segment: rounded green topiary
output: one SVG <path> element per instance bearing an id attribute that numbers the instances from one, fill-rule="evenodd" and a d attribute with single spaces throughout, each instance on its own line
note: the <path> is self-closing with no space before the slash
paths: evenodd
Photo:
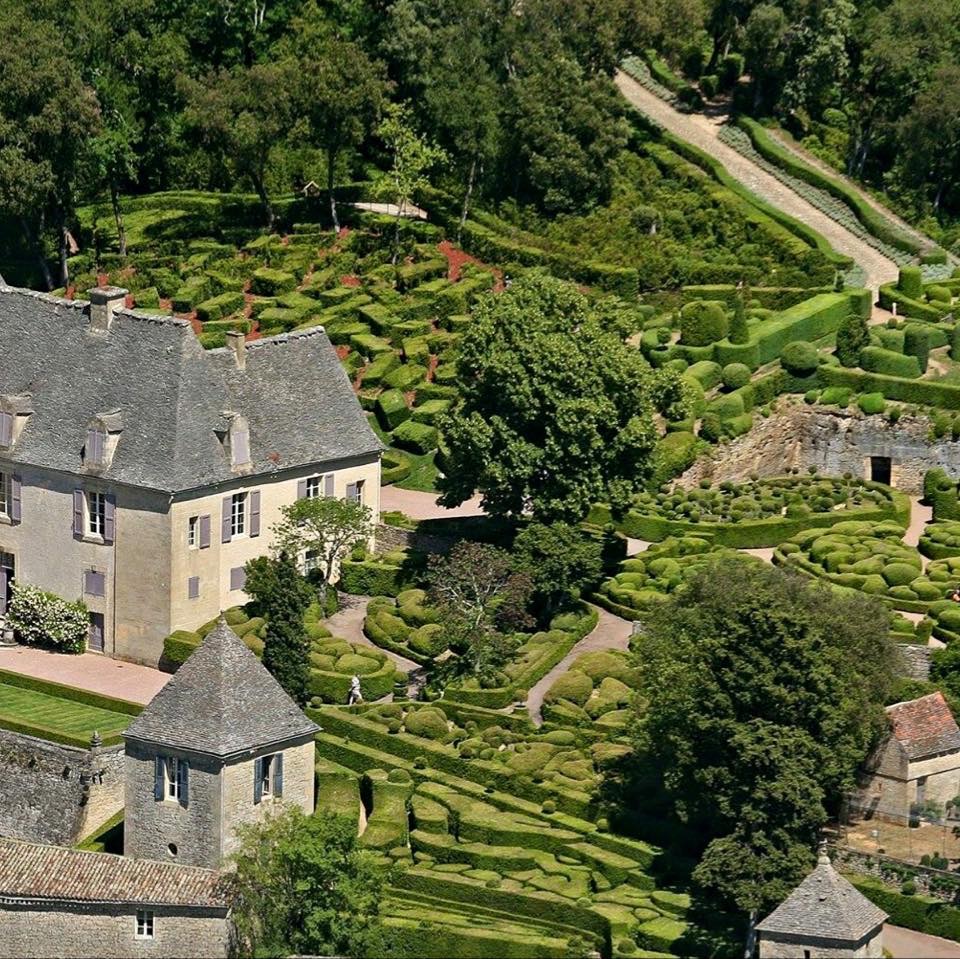
<path id="1" fill-rule="evenodd" d="M 408 784 L 412 782 L 412 778 L 409 772 L 402 768 L 394 768 L 389 771 L 387 779 L 390 783 L 404 784 Z"/>
<path id="2" fill-rule="evenodd" d="M 884 413 L 885 403 L 883 394 L 877 392 L 864 394 L 860 396 L 858 405 L 863 413 L 870 415 Z"/>
<path id="3" fill-rule="evenodd" d="M 405 719 L 405 726 L 408 733 L 437 741 L 441 741 L 446 738 L 449 730 L 446 715 L 441 709 L 434 707 L 425 707 L 413 712 L 408 713 Z"/>
<path id="4" fill-rule="evenodd" d="M 680 325 L 681 331 L 681 343 L 688 346 L 707 346 L 727 336 L 728 324 L 724 303 L 716 301 L 695 300 L 684 305 L 681 311 Z"/>
<path id="5" fill-rule="evenodd" d="M 819 364 L 819 358 L 817 350 L 812 344 L 806 341 L 798 340 L 786 344 L 781 352 L 780 361 L 785 370 L 793 375 L 803 377 L 812 374 L 817 368 Z"/>
<path id="6" fill-rule="evenodd" d="M 751 373 L 749 367 L 741 363 L 730 363 L 725 366 L 722 371 L 722 380 L 725 387 L 730 390 L 734 390 L 739 389 L 744 386 L 750 381 Z"/>

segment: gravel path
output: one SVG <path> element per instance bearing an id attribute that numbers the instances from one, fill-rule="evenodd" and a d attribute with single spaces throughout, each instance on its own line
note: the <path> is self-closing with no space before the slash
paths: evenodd
<path id="1" fill-rule="evenodd" d="M 885 924 L 883 932 L 883 941 L 884 949 L 897 959 L 960 959 L 960 944 L 951 940 L 933 936 L 889 924 Z"/>
<path id="2" fill-rule="evenodd" d="M 880 284 L 897 280 L 898 266 L 818 210 L 771 175 L 760 169 L 742 155 L 718 140 L 718 132 L 726 118 L 722 115 L 714 117 L 696 113 L 683 115 L 622 72 L 617 72 L 616 81 L 621 92 L 632 105 L 675 135 L 702 149 L 721 162 L 729 173 L 757 196 L 802 221 L 823 235 L 837 251 L 852 257 L 865 271 L 867 286 L 875 291 Z"/>
<path id="3" fill-rule="evenodd" d="M 324 624 L 334 636 L 350 642 L 377 649 L 391 660 L 401 671 L 408 672 L 420 668 L 419 664 L 389 650 L 376 646 L 363 632 L 363 624 L 370 597 L 340 594 L 341 607 L 337 613 L 325 620 Z"/>
<path id="4" fill-rule="evenodd" d="M 534 686 L 530 690 L 527 696 L 527 708 L 532 721 L 537 727 L 543 723 L 541 712 L 544 696 L 558 676 L 567 671 L 574 660 L 581 654 L 592 651 L 611 649 L 627 650 L 633 627 L 631 623 L 595 606 L 598 613 L 598 623 L 594 630 L 576 644 L 563 660 L 551 670 Z"/>
<path id="5" fill-rule="evenodd" d="M 73 654 L 59 653 L 22 646 L 0 649 L 0 668 L 22 675 L 55 682 L 100 694 L 143 704 L 149 703 L 170 678 L 170 674 L 146 666 L 114 660 L 95 653 Z"/>
<path id="6" fill-rule="evenodd" d="M 382 486 L 380 493 L 380 512 L 393 511 L 400 511 L 410 518 L 416 520 L 450 518 L 480 515 L 484 512 L 480 504 L 482 498 L 479 494 L 455 508 L 442 507 L 437 502 L 437 495 L 432 493 L 400 489 L 395 486 Z"/>

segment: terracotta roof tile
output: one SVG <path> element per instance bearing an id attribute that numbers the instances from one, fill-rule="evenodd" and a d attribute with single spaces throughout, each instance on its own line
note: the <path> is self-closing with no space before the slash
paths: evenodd
<path id="1" fill-rule="evenodd" d="M 902 746 L 911 760 L 946 752 L 960 750 L 960 730 L 942 694 L 938 691 L 915 700 L 893 704 L 887 708 L 893 736 Z"/>
<path id="2" fill-rule="evenodd" d="M 155 861 L 131 859 L 111 854 L 80 851 L 62 847 L 21 842 L 16 840 L 0 839 L 0 898 L 65 900 L 70 901 L 189 906 L 226 909 L 228 905 L 226 884 L 220 872 L 204 868 Z"/>

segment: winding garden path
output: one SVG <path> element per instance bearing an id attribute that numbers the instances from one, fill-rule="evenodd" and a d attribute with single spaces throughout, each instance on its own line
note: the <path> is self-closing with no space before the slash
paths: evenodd
<path id="1" fill-rule="evenodd" d="M 544 698 L 551 685 L 562 674 L 567 671 L 574 660 L 583 653 L 608 649 L 627 650 L 632 632 L 632 623 L 595 606 L 598 613 L 598 623 L 594 630 L 576 644 L 570 652 L 551 670 L 529 690 L 526 701 L 529 714 L 534 724 L 538 726 L 543 722 L 541 711 Z"/>
<path id="2" fill-rule="evenodd" d="M 851 257 L 866 271 L 866 286 L 875 291 L 880 284 L 896 280 L 898 273 L 897 265 L 810 204 L 787 186 L 718 139 L 719 130 L 726 120 L 726 114 L 681 113 L 622 72 L 617 73 L 616 82 L 623 96 L 637 109 L 675 135 L 707 152 L 721 162 L 730 174 L 758 197 L 802 221 L 823 235 L 837 251 Z"/>
<path id="3" fill-rule="evenodd" d="M 386 656 L 402 671 L 409 672 L 420 668 L 419 664 L 396 653 L 378 646 L 369 639 L 363 631 L 363 624 L 371 597 L 340 594 L 341 608 L 323 623 L 334 636 L 352 643 L 360 644 L 377 650 Z"/>

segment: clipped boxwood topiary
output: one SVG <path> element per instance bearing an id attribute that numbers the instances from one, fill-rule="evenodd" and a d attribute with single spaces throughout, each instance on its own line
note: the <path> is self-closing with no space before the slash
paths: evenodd
<path id="1" fill-rule="evenodd" d="M 724 338 L 728 331 L 728 323 L 724 304 L 719 301 L 695 300 L 684 305 L 681 311 L 681 344 L 689 346 L 706 346 Z"/>
<path id="2" fill-rule="evenodd" d="M 750 381 L 751 375 L 750 368 L 744 364 L 740 363 L 731 363 L 723 367 L 722 374 L 723 385 L 729 390 L 737 390 L 744 386 Z"/>
<path id="3" fill-rule="evenodd" d="M 801 340 L 796 340 L 785 345 L 780 356 L 781 363 L 785 370 L 795 376 L 803 377 L 811 375 L 817 368 L 819 364 L 818 350 L 809 342 Z"/>

